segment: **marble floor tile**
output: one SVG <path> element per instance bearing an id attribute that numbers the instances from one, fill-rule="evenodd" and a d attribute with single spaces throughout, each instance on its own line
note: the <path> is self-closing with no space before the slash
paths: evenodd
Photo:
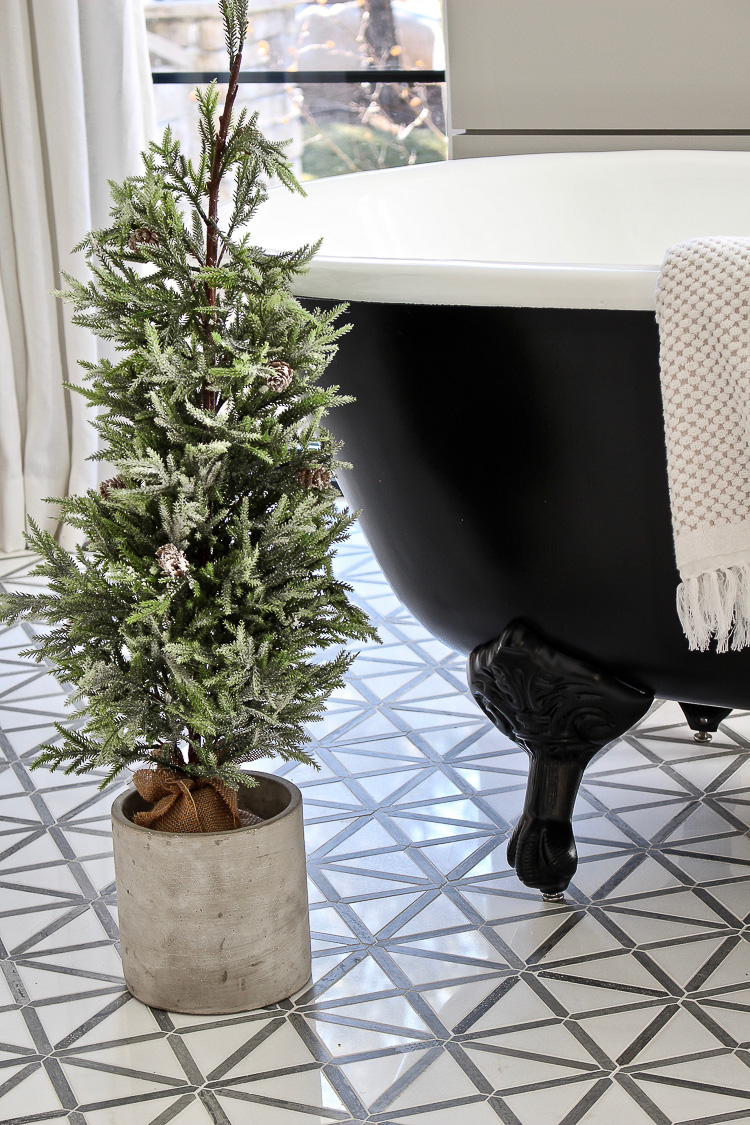
<path id="1" fill-rule="evenodd" d="M 51 669 L 27 664 L 18 655 L 34 634 L 27 626 L 0 630 L 0 1125 L 333 1125 L 689 1125 L 750 1119 L 750 712 L 730 714 L 709 747 L 697 747 L 676 703 L 657 701 L 639 725 L 599 754 L 587 772 L 575 813 L 581 863 L 564 904 L 546 903 L 518 882 L 505 857 L 506 841 L 523 802 L 527 757 L 488 723 L 467 692 L 463 658 L 437 641 L 398 604 L 358 531 L 339 553 L 336 568 L 377 622 L 384 645 L 365 644 L 324 715 L 309 731 L 321 772 L 290 764 L 276 768 L 300 784 L 305 798 L 314 980 L 290 1000 L 259 1012 L 208 1018 L 147 1009 L 125 991 L 120 970 L 108 808 L 125 778 L 98 792 L 100 779 L 29 770 L 37 746 L 53 735 L 66 698 Z M 0 581 L 7 589 L 33 589 L 31 556 L 0 558 Z"/>

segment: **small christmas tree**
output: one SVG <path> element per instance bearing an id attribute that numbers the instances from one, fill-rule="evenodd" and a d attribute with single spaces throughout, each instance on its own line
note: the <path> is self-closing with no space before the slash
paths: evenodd
<path id="1" fill-rule="evenodd" d="M 33 572 L 48 579 L 49 593 L 7 593 L 0 604 L 2 620 L 44 619 L 54 625 L 25 656 L 53 661 L 62 680 L 73 684 L 78 729 L 57 725 L 62 742 L 45 746 L 35 764 L 77 773 L 105 766 L 105 785 L 125 767 L 144 762 L 181 781 L 226 792 L 249 780 L 239 764 L 271 755 L 310 763 L 304 724 L 317 718 L 353 658 L 345 649 L 325 660 L 320 649 L 376 635 L 363 612 L 348 601 L 349 587 L 333 576 L 333 547 L 345 538 L 354 516 L 336 504 L 337 445 L 320 423 L 329 408 L 348 400 L 318 385 L 342 330 L 333 326 L 341 310 L 308 312 L 291 294 L 290 281 L 309 264 L 317 246 L 273 255 L 253 245 L 245 228 L 267 196 L 265 178 L 273 176 L 292 191 L 301 191 L 280 144 L 270 143 L 257 128 L 257 115 L 233 117 L 249 0 L 220 0 L 232 72 L 219 120 L 217 84 L 197 93 L 202 154 L 194 166 L 168 130 L 144 157 L 144 173 L 113 187 L 112 225 L 88 235 L 81 244 L 93 275 L 88 285 L 66 276 L 75 322 L 114 344 L 123 358 L 86 365 L 84 395 L 97 413 L 94 422 L 116 474 L 96 491 L 55 501 L 65 522 L 78 530 L 84 544 L 71 554 L 33 523 L 27 545 L 43 559 Z M 219 221 L 219 187 L 234 173 L 234 199 L 225 224 Z"/>

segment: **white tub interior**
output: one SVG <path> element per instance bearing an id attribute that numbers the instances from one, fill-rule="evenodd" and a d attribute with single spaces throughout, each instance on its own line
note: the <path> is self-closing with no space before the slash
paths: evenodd
<path id="1" fill-rule="evenodd" d="M 689 238 L 710 235 L 750 236 L 750 152 L 650 150 L 589 153 L 562 153 L 473 159 L 336 177 L 306 184 L 307 198 L 292 196 L 283 189 L 273 191 L 252 227 L 253 242 L 278 250 L 323 238 L 323 245 L 310 273 L 294 287 L 299 294 L 340 299 L 426 303 L 653 309 L 655 283 L 666 246 Z"/>

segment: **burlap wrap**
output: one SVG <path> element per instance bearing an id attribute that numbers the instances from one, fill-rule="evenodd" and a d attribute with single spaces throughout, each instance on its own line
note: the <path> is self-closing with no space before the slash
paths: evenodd
<path id="1" fill-rule="evenodd" d="M 155 806 L 151 810 L 136 813 L 133 819 L 137 825 L 168 832 L 214 832 L 241 828 L 245 822 L 238 809 L 237 793 L 217 779 L 191 779 L 163 767 L 154 770 L 145 769 L 134 772 L 133 781 L 140 795 Z"/>

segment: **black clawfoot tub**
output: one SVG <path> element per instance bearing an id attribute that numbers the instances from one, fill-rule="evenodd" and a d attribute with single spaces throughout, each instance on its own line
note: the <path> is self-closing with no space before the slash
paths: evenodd
<path id="1" fill-rule="evenodd" d="M 668 498 L 654 301 L 657 273 L 666 245 L 702 234 L 745 234 L 750 228 L 750 153 L 652 151 L 495 158 L 365 174 L 312 184 L 307 202 L 275 196 L 253 233 L 259 243 L 289 246 L 323 235 L 323 251 L 297 291 L 316 301 L 348 299 L 353 329 L 342 340 L 329 377 L 357 400 L 330 420 L 355 468 L 341 481 L 348 503 L 362 511 L 361 525 L 397 595 L 444 642 L 469 654 L 469 682 L 476 699 L 497 725 L 528 749 L 532 760 L 526 806 L 508 851 L 521 880 L 553 896 L 565 889 L 577 865 L 570 818 L 584 766 L 598 749 L 631 727 L 656 696 L 683 701 L 691 726 L 704 740 L 731 708 L 750 708 L 750 652 L 690 652 L 674 608 L 677 582 Z"/>

